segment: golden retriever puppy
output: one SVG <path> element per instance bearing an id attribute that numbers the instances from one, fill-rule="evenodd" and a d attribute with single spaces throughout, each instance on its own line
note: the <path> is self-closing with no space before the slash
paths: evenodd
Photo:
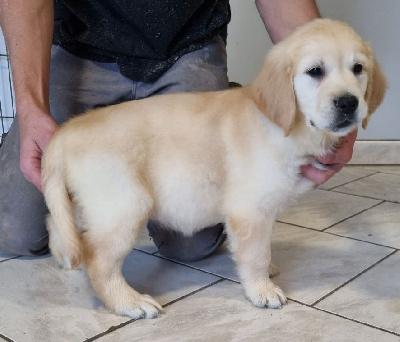
<path id="1" fill-rule="evenodd" d="M 276 217 L 292 200 L 313 187 L 312 182 L 299 175 L 300 166 L 312 162 L 315 156 L 331 152 L 343 136 L 355 129 L 361 121 L 366 128 L 369 117 L 384 98 L 386 83 L 370 47 L 345 23 L 327 19 L 319 19 L 300 27 L 289 37 L 272 48 L 258 77 L 249 86 L 218 92 L 162 95 L 142 100 L 128 102 L 91 111 L 68 122 L 57 132 L 49 145 L 42 162 L 44 195 L 50 212 L 47 222 L 52 253 L 67 267 L 75 267 L 83 263 L 95 291 L 111 311 L 134 318 L 154 318 L 163 309 L 152 297 L 139 293 L 129 286 L 121 273 L 125 257 L 131 250 L 140 229 L 144 228 L 149 219 L 159 221 L 188 236 L 205 227 L 224 222 L 241 281 L 247 298 L 258 307 L 279 308 L 286 303 L 285 294 L 270 280 L 271 234 Z M 75 218 L 78 211 L 81 223 L 78 228 Z"/>

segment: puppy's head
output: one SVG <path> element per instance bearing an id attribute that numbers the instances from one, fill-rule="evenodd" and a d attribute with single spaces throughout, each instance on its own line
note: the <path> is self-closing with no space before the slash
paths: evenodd
<path id="1" fill-rule="evenodd" d="M 262 112 L 288 135 L 296 122 L 302 122 L 312 130 L 333 133 L 337 135 L 345 135 L 352 131 L 361 120 L 365 129 L 369 118 L 383 100 L 386 88 L 386 81 L 369 45 L 351 28 L 345 23 L 328 19 L 317 19 L 299 28 L 286 39 L 272 48 L 266 59 L 265 65 L 251 87 L 255 99 Z"/>

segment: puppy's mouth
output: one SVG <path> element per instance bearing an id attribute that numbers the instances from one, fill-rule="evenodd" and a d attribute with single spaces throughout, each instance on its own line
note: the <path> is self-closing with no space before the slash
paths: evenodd
<path id="1" fill-rule="evenodd" d="M 328 130 L 337 133 L 345 133 L 351 131 L 352 128 L 356 125 L 357 125 L 357 121 L 356 121 L 352 119 L 347 119 L 347 118 L 343 120 L 342 121 L 333 123 L 330 127 L 327 127 L 323 130 Z M 314 121 L 310 120 L 309 122 L 312 127 L 318 128 Z"/>
<path id="2" fill-rule="evenodd" d="M 343 130 L 347 128 L 356 124 L 357 124 L 357 122 L 353 120 L 348 119 L 344 119 L 344 120 L 338 123 L 333 127 L 333 131 L 336 132 L 342 131 Z"/>

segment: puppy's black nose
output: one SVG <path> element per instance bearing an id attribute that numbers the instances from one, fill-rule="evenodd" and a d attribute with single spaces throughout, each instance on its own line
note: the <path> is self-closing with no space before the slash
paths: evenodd
<path id="1" fill-rule="evenodd" d="M 335 98 L 333 101 L 335 108 L 337 108 L 339 113 L 342 114 L 353 114 L 356 109 L 357 109 L 359 102 L 357 97 L 353 95 L 347 94 Z"/>

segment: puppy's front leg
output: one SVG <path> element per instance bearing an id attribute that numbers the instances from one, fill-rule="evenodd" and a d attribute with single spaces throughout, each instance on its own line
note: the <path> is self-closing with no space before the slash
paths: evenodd
<path id="1" fill-rule="evenodd" d="M 239 275 L 247 297 L 253 304 L 259 307 L 265 307 L 277 309 L 287 302 L 283 291 L 270 280 L 269 268 L 271 263 L 271 251 L 270 246 L 273 222 L 261 218 L 260 215 L 254 214 L 256 219 L 243 218 L 242 216 L 232 215 L 228 218 L 227 223 L 228 233 L 231 241 L 231 245 L 237 265 Z"/>

